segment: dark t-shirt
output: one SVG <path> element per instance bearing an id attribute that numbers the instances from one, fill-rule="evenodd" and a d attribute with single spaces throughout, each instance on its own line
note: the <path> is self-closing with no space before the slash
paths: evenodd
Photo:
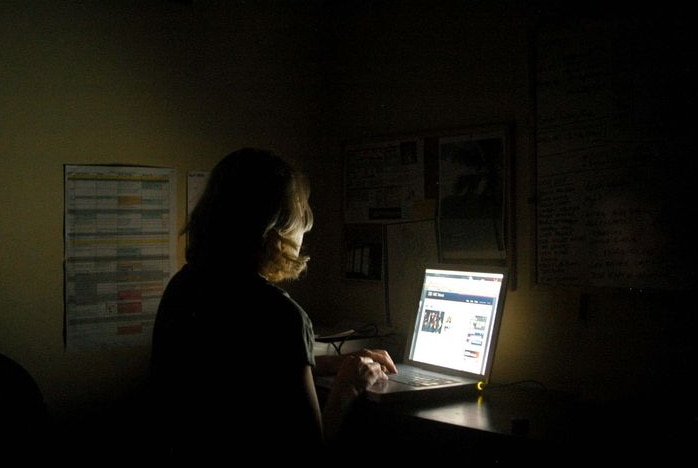
<path id="1" fill-rule="evenodd" d="M 222 456 L 236 456 L 257 447 L 259 443 L 281 443 L 295 436 L 305 436 L 309 442 L 317 436 L 301 378 L 304 366 L 314 365 L 312 324 L 306 312 L 282 289 L 257 276 L 241 276 L 200 274 L 186 265 L 170 280 L 161 300 L 154 326 L 151 368 L 152 374 L 152 395 L 159 424 L 159 443 L 177 459 Z"/>

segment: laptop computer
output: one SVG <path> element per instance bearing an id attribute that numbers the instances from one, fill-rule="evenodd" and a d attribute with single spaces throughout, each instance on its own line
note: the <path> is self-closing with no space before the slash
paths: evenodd
<path id="1" fill-rule="evenodd" d="M 397 364 L 399 374 L 391 374 L 388 381 L 380 381 L 368 388 L 365 394 L 367 399 L 375 402 L 435 399 L 478 394 L 490 380 L 508 284 L 508 267 L 497 265 L 427 264 L 424 269 L 420 297 L 410 336 L 406 341 L 404 359 Z"/>

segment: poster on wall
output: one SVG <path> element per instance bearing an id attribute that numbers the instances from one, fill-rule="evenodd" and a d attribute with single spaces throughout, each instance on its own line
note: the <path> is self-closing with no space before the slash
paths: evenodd
<path id="1" fill-rule="evenodd" d="M 176 267 L 176 176 L 175 169 L 134 166 L 106 165 L 64 165 L 64 275 L 65 345 L 67 349 L 100 348 L 104 349 L 128 346 L 149 346 L 156 312 L 161 295 Z"/>
<path id="2" fill-rule="evenodd" d="M 424 159 L 423 138 L 406 138 L 349 145 L 345 148 L 344 215 L 345 223 L 393 222 L 415 218 L 425 201 L 424 182 Z"/>
<path id="3" fill-rule="evenodd" d="M 439 138 L 439 180 L 438 229 L 441 260 L 446 262 L 467 259 L 507 259 L 507 248 L 508 168 L 508 135 L 506 127 L 489 131 L 478 131 Z"/>

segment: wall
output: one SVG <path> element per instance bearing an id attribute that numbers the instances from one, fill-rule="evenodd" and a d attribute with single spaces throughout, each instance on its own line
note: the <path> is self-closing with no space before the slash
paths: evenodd
<path id="1" fill-rule="evenodd" d="M 508 295 L 492 380 L 505 383 L 533 379 L 553 388 L 576 393 L 584 398 L 604 400 L 630 400 L 664 396 L 666 380 L 682 382 L 671 389 L 674 395 L 692 395 L 689 377 L 696 356 L 691 331 L 695 329 L 695 317 L 688 305 L 689 291 L 669 292 L 620 288 L 558 287 L 537 284 L 535 277 L 535 130 L 531 39 L 541 21 L 596 20 L 620 14 L 610 9 L 568 12 L 489 3 L 412 2 L 409 9 L 392 6 L 389 2 L 359 2 L 364 8 L 335 9 L 333 31 L 338 40 L 331 81 L 337 90 L 330 95 L 330 108 L 334 110 L 337 142 L 377 136 L 474 126 L 494 122 L 512 122 L 514 129 L 514 164 L 517 288 Z M 342 281 L 340 275 L 327 275 L 328 268 L 343 264 L 341 249 L 316 250 L 306 284 L 298 284 L 296 294 L 318 319 L 352 318 L 355 324 L 380 323 L 385 307 L 381 284 Z M 308 238 L 311 246 L 318 238 L 341 242 L 341 201 L 335 201 L 335 212 L 320 214 L 337 220 L 330 227 L 320 227 Z M 320 280 L 325 288 L 337 293 L 327 298 L 315 295 Z M 695 76 L 695 68 L 686 65 L 687 76 Z M 677 27 L 688 28 L 676 14 Z M 661 50 L 662 38 L 658 36 L 656 47 Z"/>
<path id="2" fill-rule="evenodd" d="M 503 122 L 514 123 L 514 150 L 517 288 L 508 296 L 493 379 L 504 383 L 536 378 L 547 386 L 599 399 L 638 398 L 662 393 L 664 378 L 684 380 L 696 355 L 689 333 L 696 321 L 680 295 L 630 291 L 544 287 L 534 280 L 534 139 L 528 43 L 536 15 L 519 7 L 500 8 L 485 2 L 412 2 L 409 9 L 393 2 L 218 2 L 110 2 L 4 1 L 0 6 L 2 81 L 0 96 L 2 123 L 0 150 L 3 165 L 0 282 L 0 351 L 17 359 L 35 376 L 53 412 L 62 419 L 137 395 L 147 372 L 148 349 L 124 349 L 107 352 L 65 352 L 62 342 L 63 163 L 126 163 L 176 167 L 181 217 L 184 213 L 186 171 L 207 169 L 228 150 L 244 145 L 266 146 L 301 159 L 311 176 L 317 224 L 306 240 L 313 258 L 307 278 L 287 286 L 319 324 L 384 322 L 383 284 L 342 280 L 341 144 L 366 137 Z M 683 360 L 663 368 L 672 356 Z M 651 385 L 633 387 L 649 376 Z"/>
<path id="3" fill-rule="evenodd" d="M 63 345 L 63 164 L 117 163 L 175 167 L 178 175 L 179 221 L 184 220 L 186 171 L 209 169 L 218 158 L 241 145 L 260 145 L 297 157 L 318 151 L 318 114 L 323 113 L 317 94 L 323 76 L 315 56 L 322 41 L 315 37 L 313 8 L 259 8 L 255 2 L 233 2 L 227 7 L 164 1 L 126 2 L 103 1 L 97 2 L 9 1 L 0 3 L 0 19 L 2 35 L 0 105 L 2 124 L 0 143 L 4 181 L 0 190 L 3 215 L 0 225 L 2 248 L 0 267 L 0 351 L 22 363 L 36 378 L 51 408 L 58 418 L 108 403 L 138 389 L 147 369 L 149 349 L 121 349 L 110 352 L 66 352 Z"/>

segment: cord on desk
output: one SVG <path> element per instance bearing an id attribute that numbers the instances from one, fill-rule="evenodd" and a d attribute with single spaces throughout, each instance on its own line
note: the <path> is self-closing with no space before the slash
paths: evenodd
<path id="1" fill-rule="evenodd" d="M 339 341 L 334 341 L 330 342 L 330 343 L 334 349 L 338 356 L 342 354 L 341 349 L 343 345 L 346 342 L 347 338 L 346 336 Z"/>
<path id="2" fill-rule="evenodd" d="M 348 335 L 344 336 L 339 339 L 335 341 L 331 341 L 330 343 L 338 355 L 342 355 L 341 349 L 345 342 L 352 339 L 363 338 L 371 338 L 379 336 L 379 329 L 377 325 L 373 323 L 369 323 L 357 329 L 352 333 Z"/>

